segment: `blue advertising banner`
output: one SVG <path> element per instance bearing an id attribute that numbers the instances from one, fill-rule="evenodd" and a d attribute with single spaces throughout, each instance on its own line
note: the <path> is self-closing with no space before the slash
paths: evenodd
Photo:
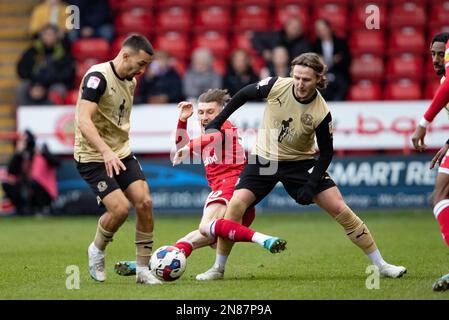
<path id="1" fill-rule="evenodd" d="M 339 187 L 348 205 L 355 209 L 392 208 L 413 208 L 429 206 L 429 200 L 437 173 L 437 169 L 429 170 L 429 163 L 432 157 L 428 155 L 406 156 L 381 156 L 341 157 L 335 157 L 328 171 Z M 205 179 L 203 166 L 199 164 L 183 165 L 173 167 L 169 159 L 146 159 L 140 156 L 139 160 L 150 187 L 152 195 L 155 213 L 202 213 L 204 202 L 210 190 Z M 101 213 L 104 209 L 99 209 L 92 191 L 80 177 L 72 160 L 65 160 L 59 170 L 58 175 L 58 183 L 60 196 L 54 203 L 54 211 L 58 214 L 94 214 Z M 287 211 L 304 211 L 285 191 L 280 183 L 258 206 L 258 212 Z M 308 206 L 308 210 L 316 206 Z"/>

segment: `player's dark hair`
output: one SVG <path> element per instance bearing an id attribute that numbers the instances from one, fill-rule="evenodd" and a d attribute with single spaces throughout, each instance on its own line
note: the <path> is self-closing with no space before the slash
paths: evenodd
<path id="1" fill-rule="evenodd" d="M 145 51 L 147 53 L 152 56 L 154 53 L 153 47 L 149 41 L 143 36 L 139 34 L 132 34 L 125 39 L 122 44 L 122 47 L 127 47 L 131 48 L 134 52 L 138 52 L 141 50 Z"/>
<path id="2" fill-rule="evenodd" d="M 227 90 L 228 89 L 210 89 L 198 96 L 198 102 L 208 103 L 211 102 L 215 102 L 221 106 L 224 106 L 226 102 L 230 100 L 231 98 Z"/>
<path id="3" fill-rule="evenodd" d="M 437 34 L 432 38 L 431 45 L 435 44 L 433 43 L 435 42 L 440 42 L 447 43 L 447 42 L 449 39 L 449 33 L 447 32 L 442 32 Z"/>
<path id="4" fill-rule="evenodd" d="M 316 74 L 320 79 L 317 84 L 318 89 L 323 89 L 327 87 L 328 81 L 326 77 L 327 67 L 319 56 L 318 54 L 310 52 L 304 53 L 292 60 L 291 65 L 291 74 L 293 70 L 296 65 L 305 66 L 310 68 L 314 70 Z"/>

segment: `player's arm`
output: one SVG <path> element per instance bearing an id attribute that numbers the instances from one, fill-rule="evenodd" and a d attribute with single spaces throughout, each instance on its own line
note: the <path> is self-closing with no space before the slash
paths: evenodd
<path id="1" fill-rule="evenodd" d="M 102 154 L 108 176 L 112 178 L 114 171 L 118 175 L 121 169 L 126 170 L 126 168 L 118 157 L 104 141 L 99 134 L 92 120 L 93 116 L 98 110 L 98 103 L 106 88 L 106 81 L 103 75 L 98 72 L 94 72 L 87 75 L 84 80 L 83 87 L 83 92 L 81 98 L 76 125 L 84 136 L 98 152 Z"/>
<path id="2" fill-rule="evenodd" d="M 223 124 L 232 114 L 234 112 L 244 104 L 249 101 L 254 100 L 258 100 L 262 99 L 267 98 L 270 91 L 276 81 L 279 77 L 270 77 L 272 78 L 267 78 L 259 82 L 248 85 L 238 91 L 227 104 L 217 117 L 210 123 L 205 127 L 206 131 L 212 129 L 219 130 Z"/>
<path id="3" fill-rule="evenodd" d="M 193 106 L 191 102 L 185 101 L 181 101 L 183 102 L 178 103 L 179 114 L 177 127 L 176 134 L 176 149 L 178 150 L 188 144 L 190 140 L 187 130 L 187 124 L 188 118 L 192 117 L 193 111 Z"/>
<path id="4" fill-rule="evenodd" d="M 315 131 L 318 146 L 320 153 L 312 172 L 307 182 L 299 191 L 297 197 L 297 202 L 306 205 L 311 204 L 316 193 L 316 188 L 330 164 L 332 160 L 334 151 L 333 150 L 332 118 L 330 111 L 323 120 L 317 127 Z"/>

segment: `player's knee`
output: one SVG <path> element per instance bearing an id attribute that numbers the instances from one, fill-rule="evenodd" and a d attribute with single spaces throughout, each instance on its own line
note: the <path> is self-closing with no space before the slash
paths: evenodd
<path id="1" fill-rule="evenodd" d="M 113 214 L 114 218 L 120 221 L 124 221 L 127 219 L 129 212 L 129 205 L 127 202 L 123 201 L 122 201 L 114 204 L 112 207 L 108 208 L 108 212 L 109 211 Z"/>
<path id="2" fill-rule="evenodd" d="M 137 202 L 135 206 L 137 208 L 135 209 L 141 211 L 146 211 L 151 210 L 153 205 L 152 200 L 148 197 L 147 197 L 143 199 L 142 200 Z"/>
<path id="3" fill-rule="evenodd" d="M 205 222 L 200 223 L 199 227 L 198 229 L 202 236 L 207 237 L 211 236 L 210 235 L 210 226 L 212 222 L 210 221 L 203 223 Z"/>

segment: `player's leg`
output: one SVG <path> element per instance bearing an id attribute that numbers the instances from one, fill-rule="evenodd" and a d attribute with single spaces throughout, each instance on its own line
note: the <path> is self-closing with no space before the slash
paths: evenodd
<path id="1" fill-rule="evenodd" d="M 136 210 L 136 226 L 135 235 L 136 257 L 136 282 L 146 284 L 161 284 L 162 282 L 155 277 L 149 270 L 149 262 L 152 254 L 153 244 L 153 234 L 154 224 L 152 200 L 147 182 L 143 180 L 136 180 L 130 184 L 126 189 L 126 195 Z M 127 170 L 131 170 L 130 169 L 127 165 Z"/>
<path id="2" fill-rule="evenodd" d="M 315 198 L 315 203 L 331 215 L 344 229 L 346 234 L 351 241 L 361 249 L 362 249 L 375 266 L 376 265 L 379 269 L 380 274 L 387 277 L 396 278 L 400 277 L 406 272 L 406 268 L 402 266 L 396 266 L 389 264 L 384 261 L 376 244 L 368 228 L 362 220 L 346 205 L 340 192 L 335 185 L 318 193 Z"/>

